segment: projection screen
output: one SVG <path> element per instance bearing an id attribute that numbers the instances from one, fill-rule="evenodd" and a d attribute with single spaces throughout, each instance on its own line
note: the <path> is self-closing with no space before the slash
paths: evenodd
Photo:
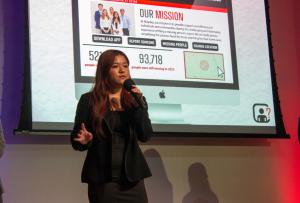
<path id="1" fill-rule="evenodd" d="M 26 131 L 69 131 L 72 127 L 78 100 L 81 94 L 90 91 L 92 87 L 98 58 L 101 53 L 108 49 L 119 49 L 128 55 L 130 62 L 130 74 L 142 91 L 149 105 L 149 113 L 155 132 L 166 133 L 192 134 L 198 136 L 231 136 L 278 137 L 285 136 L 279 105 L 270 46 L 270 35 L 268 21 L 267 2 L 263 0 L 242 1 L 236 0 L 131 0 L 28 0 L 28 37 L 29 67 L 24 67 L 30 74 L 29 104 L 31 124 Z M 112 11 L 117 12 L 122 24 L 115 25 L 110 22 L 109 29 L 115 32 L 105 33 L 103 21 L 99 15 L 105 9 L 110 17 Z"/>

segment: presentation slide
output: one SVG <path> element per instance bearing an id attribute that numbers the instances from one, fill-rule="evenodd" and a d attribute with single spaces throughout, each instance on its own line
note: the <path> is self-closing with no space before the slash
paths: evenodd
<path id="1" fill-rule="evenodd" d="M 78 8 L 73 10 L 78 17 L 74 27 L 74 32 L 79 33 L 78 46 L 81 48 L 74 51 L 79 51 L 80 60 L 76 60 L 75 68 L 78 68 L 79 77 L 94 77 L 98 57 L 102 51 L 112 47 L 117 47 L 129 55 L 131 66 L 131 74 L 133 78 L 147 80 L 152 80 L 153 85 L 171 85 L 166 81 L 178 81 L 183 86 L 197 86 L 196 82 L 222 83 L 233 84 L 233 75 L 236 74 L 236 64 L 233 69 L 232 60 L 236 63 L 235 50 L 231 51 L 231 49 L 235 49 L 233 34 L 232 20 L 227 13 L 231 10 L 231 4 L 220 1 L 218 3 L 210 4 L 204 3 L 186 8 L 187 4 L 181 4 L 179 8 L 173 3 L 163 3 L 155 1 L 140 1 L 148 4 L 130 3 L 123 3 L 111 1 L 100 3 L 97 1 L 78 1 Z M 109 14 L 110 20 L 109 34 L 105 33 L 99 26 L 103 20 L 97 16 L 98 12 L 104 12 Z M 121 23 L 117 19 L 115 25 L 111 25 L 114 13 Z M 126 32 L 122 31 L 124 26 L 128 31 Z"/>
<path id="2" fill-rule="evenodd" d="M 32 112 L 32 126 L 34 130 L 70 130 L 73 124 L 77 103 L 80 95 L 92 89 L 98 59 L 102 52 L 109 49 L 118 49 L 126 53 L 130 61 L 130 74 L 142 91 L 148 102 L 150 119 L 156 132 L 259 134 L 276 134 L 276 120 L 274 108 L 266 17 L 264 0 L 256 0 L 244 2 L 236 0 L 149 0 L 71 0 L 29 0 L 29 16 Z"/>

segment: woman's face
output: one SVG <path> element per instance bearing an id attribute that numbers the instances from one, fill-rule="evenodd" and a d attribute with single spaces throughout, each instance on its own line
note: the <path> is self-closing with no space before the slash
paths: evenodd
<path id="1" fill-rule="evenodd" d="M 102 14 L 103 16 L 107 16 L 107 10 L 105 9 L 103 9 Z"/>
<path id="2" fill-rule="evenodd" d="M 113 7 L 110 7 L 109 9 L 110 13 L 114 13 L 114 11 Z"/>
<path id="3" fill-rule="evenodd" d="M 119 15 L 118 12 L 114 12 L 114 16 L 116 19 Z"/>
<path id="4" fill-rule="evenodd" d="M 114 62 L 112 66 L 110 67 L 109 74 L 110 78 L 110 82 L 113 88 L 122 88 L 125 80 L 130 78 L 129 67 L 129 65 L 126 59 L 123 55 L 117 55 L 114 60 Z"/>

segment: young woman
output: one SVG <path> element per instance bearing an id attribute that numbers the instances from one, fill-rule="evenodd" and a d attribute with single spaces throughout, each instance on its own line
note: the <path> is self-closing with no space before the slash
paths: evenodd
<path id="1" fill-rule="evenodd" d="M 112 29 L 112 34 L 115 35 L 123 35 L 123 27 L 121 21 L 121 20 L 117 11 L 114 11 L 112 21 L 111 27 Z"/>
<path id="2" fill-rule="evenodd" d="M 109 10 L 108 16 L 109 16 L 111 20 L 113 18 L 114 12 L 115 12 L 113 7 L 110 7 Z"/>
<path id="3" fill-rule="evenodd" d="M 103 9 L 100 21 L 101 33 L 104 34 L 111 34 L 111 21 L 108 15 L 107 9 Z"/>
<path id="4" fill-rule="evenodd" d="M 127 57 L 123 52 L 116 50 L 107 50 L 100 55 L 98 62 L 95 83 L 92 91 L 82 95 L 79 101 L 77 108 L 74 126 L 71 136 L 71 142 L 74 149 L 80 151 L 87 150 L 86 158 L 83 166 L 81 179 L 83 183 L 88 183 L 88 195 L 90 203 L 110 203 L 117 202 L 144 203 L 148 202 L 143 179 L 152 175 L 144 157 L 138 145 L 138 141 L 146 142 L 152 137 L 152 128 L 146 108 L 139 107 L 137 103 L 129 92 L 123 88 L 123 84 L 126 79 L 130 78 L 129 67 L 129 61 Z M 140 97 L 144 99 L 139 89 L 134 85 L 132 91 Z"/>

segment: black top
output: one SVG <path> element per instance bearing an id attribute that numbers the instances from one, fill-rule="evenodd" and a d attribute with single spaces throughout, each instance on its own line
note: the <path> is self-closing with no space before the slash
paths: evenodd
<path id="1" fill-rule="evenodd" d="M 116 182 L 120 180 L 121 173 L 121 169 L 123 165 L 124 154 L 125 150 L 125 138 L 128 137 L 129 131 L 129 124 L 127 121 L 127 116 L 125 111 L 108 111 L 107 115 L 106 113 L 106 118 L 108 122 L 108 124 L 113 133 L 112 136 L 112 150 L 111 165 L 112 181 L 116 181 Z"/>
<path id="2" fill-rule="evenodd" d="M 102 128 L 106 138 L 96 136 L 92 123 L 92 107 L 90 104 L 91 92 L 83 94 L 78 102 L 75 119 L 74 126 L 70 136 L 72 147 L 76 150 L 83 151 L 88 149 L 82 170 L 81 178 L 82 182 L 99 184 L 100 183 L 110 182 L 112 175 L 112 146 L 114 134 L 108 121 L 108 118 L 104 117 Z M 136 182 L 144 178 L 151 176 L 150 170 L 142 152 L 138 144 L 138 141 L 145 142 L 151 138 L 153 132 L 147 109 L 141 108 L 135 108 L 133 109 L 126 109 L 124 112 L 124 118 L 121 119 L 122 123 L 124 121 L 128 122 L 128 132 L 127 136 L 124 136 L 125 143 L 124 148 L 124 154 L 120 174 L 120 184 L 128 182 Z M 93 139 L 86 146 L 74 140 L 81 128 L 81 123 L 84 123 L 87 130 L 93 134 Z"/>

